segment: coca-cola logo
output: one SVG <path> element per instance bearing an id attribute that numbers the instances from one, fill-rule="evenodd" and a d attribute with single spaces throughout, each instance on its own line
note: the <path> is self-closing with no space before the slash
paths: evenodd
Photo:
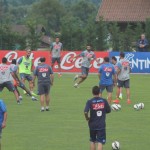
<path id="1" fill-rule="evenodd" d="M 74 52 L 70 52 L 65 55 L 64 56 L 62 59 L 61 64 L 61 68 L 65 70 L 70 70 L 74 68 L 74 67 L 77 68 L 81 68 L 82 59 L 84 58 L 81 57 L 77 58 L 72 61 L 71 62 L 71 58 L 73 58 L 78 55 Z M 97 58 L 98 62 L 95 60 L 92 61 L 90 67 L 90 68 L 93 67 L 97 69 L 98 69 L 101 63 L 103 63 L 103 58 Z"/>

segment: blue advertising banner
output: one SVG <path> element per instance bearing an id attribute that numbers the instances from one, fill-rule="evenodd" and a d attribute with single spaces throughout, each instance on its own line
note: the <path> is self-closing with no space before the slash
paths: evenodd
<path id="1" fill-rule="evenodd" d="M 132 73 L 150 73 L 150 52 L 125 52 L 125 59 L 129 60 L 130 62 L 131 70 L 132 68 Z M 119 56 L 120 52 L 111 52 L 109 53 L 110 59 L 112 56 L 116 56 L 118 62 L 119 60 Z"/>

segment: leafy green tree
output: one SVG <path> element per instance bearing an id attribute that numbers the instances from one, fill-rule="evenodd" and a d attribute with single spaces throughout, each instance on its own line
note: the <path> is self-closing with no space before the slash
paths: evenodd
<path id="1" fill-rule="evenodd" d="M 39 19 L 37 20 L 44 23 L 45 27 L 55 31 L 56 32 L 58 32 L 60 29 L 60 19 L 64 16 L 65 12 L 65 10 L 62 4 L 59 3 L 58 0 L 41 0 L 41 1 L 33 5 L 32 10 L 32 14 L 30 14 L 36 16 L 34 17 Z"/>

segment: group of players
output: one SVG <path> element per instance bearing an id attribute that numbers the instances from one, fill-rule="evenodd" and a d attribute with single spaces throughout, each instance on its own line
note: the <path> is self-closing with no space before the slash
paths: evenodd
<path id="1" fill-rule="evenodd" d="M 110 105 L 112 103 L 112 97 L 113 87 L 117 85 L 116 100 L 113 101 L 115 103 L 119 103 L 119 95 L 122 87 L 126 87 L 127 99 L 127 103 L 129 104 L 131 103 L 130 98 L 129 82 L 130 80 L 130 68 L 129 61 L 124 58 L 125 54 L 121 52 L 120 55 L 120 59 L 118 63 L 116 57 L 112 57 L 110 62 L 110 57 L 105 57 L 102 65 L 101 63 L 99 70 L 98 69 L 99 85 L 92 88 L 93 98 L 87 101 L 84 112 L 86 120 L 87 120 L 89 125 L 90 131 L 91 150 L 95 150 L 95 143 L 98 142 L 98 150 L 102 150 L 102 145 L 106 142 L 105 119 L 105 114 L 111 112 Z M 29 49 L 26 50 L 26 55 L 20 58 L 18 62 L 14 59 L 11 65 L 7 65 L 7 58 L 2 58 L 2 64 L 0 64 L 0 91 L 2 91 L 4 87 L 13 92 L 16 98 L 18 104 L 20 104 L 22 98 L 17 87 L 21 87 L 29 96 L 31 96 L 32 100 L 36 101 L 36 94 L 32 92 L 34 87 L 36 76 L 38 80 L 38 95 L 40 95 L 41 108 L 41 112 L 45 111 L 49 111 L 50 94 L 50 88 L 53 84 L 54 80 L 53 69 L 54 64 L 57 60 L 59 73 L 58 74 L 60 78 L 62 76 L 61 72 L 60 61 L 62 48 L 62 44 L 59 40 L 59 38 L 56 38 L 56 41 L 52 44 L 51 48 L 52 58 L 52 68 L 47 64 L 45 64 L 46 59 L 42 56 L 39 60 L 39 64 L 33 72 L 33 76 L 31 75 L 32 67 L 32 61 L 30 58 L 31 50 Z M 91 45 L 87 45 L 86 50 L 85 50 L 75 57 L 70 60 L 73 61 L 78 57 L 82 57 L 83 58 L 81 66 L 81 75 L 76 75 L 74 78 L 75 83 L 73 87 L 78 88 L 81 83 L 86 80 L 88 76 L 91 60 L 95 59 L 99 64 L 99 62 L 94 53 Z M 106 88 L 108 95 L 108 101 L 102 98 L 102 93 Z M 30 91 L 25 87 L 25 80 L 29 80 L 29 85 Z M 16 75 L 19 69 L 20 78 Z M 87 114 L 90 110 L 90 116 Z M 46 101 L 46 107 L 44 106 Z"/>

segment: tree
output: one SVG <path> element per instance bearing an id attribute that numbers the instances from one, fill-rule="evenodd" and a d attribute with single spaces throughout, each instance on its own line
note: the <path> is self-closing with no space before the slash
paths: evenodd
<path id="1" fill-rule="evenodd" d="M 58 0 L 43 0 L 33 5 L 32 9 L 32 13 L 31 16 L 35 16 L 36 19 L 44 24 L 45 27 L 55 31 L 56 32 L 58 32 L 60 29 L 60 19 L 64 16 L 65 12 L 65 10 L 62 4 L 59 3 Z"/>

